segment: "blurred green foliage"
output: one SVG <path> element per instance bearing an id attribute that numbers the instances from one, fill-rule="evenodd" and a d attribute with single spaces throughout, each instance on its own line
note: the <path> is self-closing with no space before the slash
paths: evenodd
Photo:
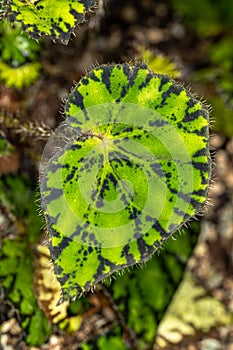
<path id="1" fill-rule="evenodd" d="M 208 103 L 212 106 L 213 110 L 212 117 L 213 115 L 213 126 L 215 130 L 221 132 L 227 136 L 233 136 L 233 44 L 233 37 L 224 36 L 215 43 L 210 42 L 206 49 L 206 56 L 209 60 L 208 67 L 200 69 L 194 72 L 192 76 L 193 80 L 199 83 L 202 87 L 206 89 L 205 97 L 207 98 Z"/>
<path id="2" fill-rule="evenodd" d="M 131 270 L 116 278 L 111 284 L 109 283 L 108 288 L 119 310 L 122 314 L 126 325 L 130 328 L 137 337 L 139 349 L 145 349 L 153 345 L 158 325 L 162 318 L 173 296 L 178 285 L 182 278 L 187 261 L 196 243 L 200 227 L 198 222 L 193 222 L 189 229 L 183 230 L 181 234 L 176 233 L 173 237 L 167 241 L 164 248 L 143 266 L 139 268 L 135 267 Z"/>
<path id="3" fill-rule="evenodd" d="M 202 51 L 198 54 L 202 57 L 201 67 L 194 71 L 191 78 L 193 81 L 198 83 L 203 91 L 208 103 L 212 106 L 212 110 L 213 126 L 214 130 L 222 133 L 227 136 L 233 136 L 233 2 L 228 0 L 221 1 L 203 0 L 198 1 L 194 0 L 187 1 L 183 0 L 172 0 L 173 5 L 175 10 L 182 14 L 184 24 L 191 28 L 198 38 L 200 50 Z M 204 45 L 200 46 L 201 41 Z"/>
<path id="4" fill-rule="evenodd" d="M 0 201 L 9 211 L 13 213 L 16 218 L 19 218 L 19 222 L 23 222 L 25 226 L 25 231 L 24 233 L 27 237 L 29 244 L 35 244 L 40 239 L 41 235 L 41 228 L 43 224 L 42 218 L 38 214 L 38 210 L 35 203 L 36 199 L 35 188 L 35 184 L 32 183 L 28 175 L 19 175 L 14 175 L 2 176 L 0 180 Z"/>
<path id="5" fill-rule="evenodd" d="M 26 341 L 28 345 L 42 345 L 50 332 L 50 328 L 47 319 L 39 307 L 33 290 L 33 253 L 32 255 L 33 245 L 39 240 L 41 233 L 40 229 L 42 224 L 40 217 L 38 217 L 35 202 L 35 197 L 32 184 L 27 176 L 12 175 L 7 175 L 0 178 L 0 206 L 13 213 L 16 220 L 9 229 L 11 233 L 10 238 L 6 236 L 0 237 L 1 248 L 0 251 L 0 283 L 4 289 L 5 298 L 16 308 L 19 316 L 21 326 L 26 335 Z"/>
<path id="6" fill-rule="evenodd" d="M 26 33 L 22 33 L 22 28 L 19 23 L 11 24 L 6 20 L 0 22 L 0 42 L 1 58 L 4 62 L 8 63 L 13 67 L 17 67 L 29 61 L 33 61 L 37 58 L 40 51 L 40 44 L 34 40 L 30 39 Z"/>
<path id="7" fill-rule="evenodd" d="M 122 332 L 119 326 L 118 326 L 106 334 L 92 342 L 87 344 L 87 343 L 82 345 L 82 350 L 97 350 L 95 349 L 102 350 L 125 350 L 129 349 L 124 342 L 122 338 Z"/>
<path id="8" fill-rule="evenodd" d="M 0 257 L 0 280 L 3 279 L 2 285 L 9 299 L 17 309 L 20 315 L 21 323 L 22 328 L 26 331 L 26 342 L 30 345 L 42 345 L 49 334 L 50 328 L 44 314 L 43 313 L 38 306 L 32 287 L 33 279 L 32 256 L 28 246 L 28 241 L 24 242 L 20 240 L 15 240 L 3 239 Z"/>
<path id="9" fill-rule="evenodd" d="M 199 36 L 203 37 L 207 37 L 219 34 L 233 29 L 233 2 L 229 0 L 217 1 L 219 0 L 188 0 L 190 1 L 182 0 L 172 0 L 175 10 L 176 10 L 183 14 L 185 22 L 193 28 L 197 32 Z"/>
<path id="10" fill-rule="evenodd" d="M 213 128 L 214 130 L 219 132 L 226 136 L 231 137 L 233 134 L 233 108 L 227 106 L 223 99 L 215 96 L 211 97 L 209 97 L 208 100 L 211 105 L 213 109 L 213 114 L 212 112 L 213 118 Z"/>
<path id="11" fill-rule="evenodd" d="M 36 61 L 41 48 L 39 43 L 29 38 L 27 34 L 23 33 L 22 35 L 22 28 L 21 24 L 17 23 L 13 25 L 6 20 L 0 22 L 0 49 L 1 53 L 0 64 L 0 78 L 7 86 L 12 87 L 19 89 L 30 85 L 38 78 L 40 74 L 41 64 Z"/>

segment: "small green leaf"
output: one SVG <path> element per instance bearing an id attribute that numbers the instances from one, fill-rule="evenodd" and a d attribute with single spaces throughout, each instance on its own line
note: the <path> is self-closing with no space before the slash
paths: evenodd
<path id="1" fill-rule="evenodd" d="M 22 22 L 23 30 L 27 31 L 32 38 L 37 39 L 41 36 L 45 35 L 49 36 L 53 39 L 59 39 L 64 42 L 68 42 L 71 33 L 73 32 L 76 25 L 84 21 L 86 11 L 95 5 L 95 0 L 42 0 L 38 1 L 34 0 L 9 0 L 8 2 L 10 14 L 9 18 L 13 21 L 17 21 Z"/>
<path id="2" fill-rule="evenodd" d="M 170 57 L 162 55 L 163 54 L 153 54 L 153 51 L 149 50 L 146 50 L 142 48 L 140 54 L 140 58 L 147 63 L 148 67 L 153 71 L 155 71 L 159 74 L 165 74 L 170 76 L 173 78 L 179 78 L 180 76 L 180 72 L 178 69 L 177 65 L 172 61 Z"/>
<path id="3" fill-rule="evenodd" d="M 147 261 L 169 237 L 187 221 L 199 212 L 206 201 L 211 169 L 211 163 L 208 145 L 209 141 L 209 129 L 208 112 L 204 106 L 182 87 L 166 76 L 155 74 L 142 64 L 131 66 L 127 64 L 98 67 L 90 72 L 79 82 L 70 95 L 66 104 L 66 120 L 50 140 L 45 150 L 41 168 L 41 189 L 42 207 L 45 214 L 49 233 L 49 247 L 55 267 L 55 273 L 63 291 L 63 297 L 69 299 L 90 288 L 111 274 L 128 266 Z"/>
<path id="4" fill-rule="evenodd" d="M 5 86 L 12 87 L 18 89 L 22 89 L 23 87 L 27 87 L 31 85 L 40 75 L 41 66 L 40 63 L 29 63 L 25 64 L 22 66 L 15 68 L 10 67 L 9 65 L 5 63 L 0 61 L 0 80 L 1 80 L 7 85 Z"/>

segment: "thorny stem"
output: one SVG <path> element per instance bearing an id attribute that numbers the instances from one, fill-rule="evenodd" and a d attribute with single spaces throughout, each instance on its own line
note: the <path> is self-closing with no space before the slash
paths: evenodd
<path id="1" fill-rule="evenodd" d="M 42 123 L 40 123 L 32 121 L 22 121 L 16 117 L 8 116 L 0 114 L 0 125 L 4 128 L 12 130 L 14 133 L 18 134 L 22 134 L 22 139 L 25 139 L 29 137 L 35 137 L 41 139 L 47 139 L 51 136 L 51 132 L 52 132 L 51 128 L 47 126 Z"/>

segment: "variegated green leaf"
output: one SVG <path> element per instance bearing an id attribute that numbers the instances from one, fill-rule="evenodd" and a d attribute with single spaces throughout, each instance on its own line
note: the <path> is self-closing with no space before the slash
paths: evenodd
<path id="1" fill-rule="evenodd" d="M 90 8 L 94 6 L 95 2 L 94 0 L 6 0 L 9 7 L 10 16 L 8 17 L 13 21 L 20 21 L 23 25 L 23 30 L 27 31 L 32 38 L 39 39 L 39 37 L 45 35 L 50 37 L 53 39 L 59 39 L 64 42 L 68 42 L 70 35 L 74 30 L 75 26 L 79 23 L 83 22 L 85 18 L 85 14 Z"/>
<path id="2" fill-rule="evenodd" d="M 98 67 L 87 74 L 77 85 L 68 98 L 65 109 L 67 119 L 47 145 L 42 163 L 41 184 L 42 207 L 45 214 L 49 233 L 49 245 L 57 277 L 62 287 L 64 299 L 74 297 L 79 293 L 87 290 L 111 274 L 134 264 L 147 261 L 166 240 L 188 220 L 197 214 L 205 203 L 208 189 L 211 166 L 209 151 L 208 112 L 204 106 L 182 87 L 166 76 L 154 74 L 143 63 L 132 66 L 127 64 Z"/>

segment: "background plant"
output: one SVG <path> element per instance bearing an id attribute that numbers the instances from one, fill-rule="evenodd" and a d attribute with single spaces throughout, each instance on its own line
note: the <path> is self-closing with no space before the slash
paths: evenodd
<path id="1" fill-rule="evenodd" d="M 40 44 L 28 38 L 27 34 L 22 34 L 22 28 L 21 24 L 17 23 L 12 25 L 7 21 L 0 21 L 0 48 L 1 52 L 0 69 L 0 78 L 7 86 L 12 87 L 19 89 L 30 85 L 39 77 L 40 73 L 41 65 L 38 61 L 38 56 L 40 49 Z"/>

